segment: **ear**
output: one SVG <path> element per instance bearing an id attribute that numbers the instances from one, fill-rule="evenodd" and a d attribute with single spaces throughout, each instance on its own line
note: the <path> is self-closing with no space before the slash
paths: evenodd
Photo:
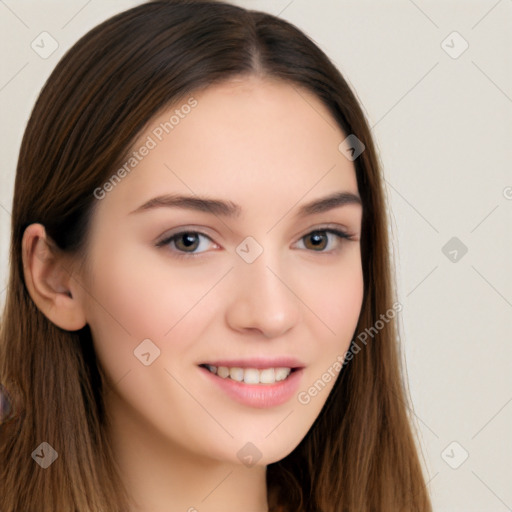
<path id="1" fill-rule="evenodd" d="M 71 331 L 82 329 L 86 324 L 86 319 L 82 305 L 79 300 L 79 292 L 80 286 L 72 274 L 70 258 L 63 254 L 47 236 L 43 224 L 31 224 L 25 230 L 22 241 L 22 255 L 25 281 L 29 294 L 40 311 L 53 323 L 63 329 Z"/>

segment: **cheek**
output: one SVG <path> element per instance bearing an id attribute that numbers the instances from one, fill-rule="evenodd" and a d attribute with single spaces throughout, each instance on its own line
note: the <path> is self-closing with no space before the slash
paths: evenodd
<path id="1" fill-rule="evenodd" d="M 172 349 L 172 355 L 184 354 L 215 312 L 209 301 L 203 299 L 226 269 L 210 269 L 206 272 L 198 267 L 185 270 L 160 259 L 156 261 L 143 256 L 133 249 L 117 250 L 114 263 L 111 252 L 103 244 L 104 250 L 95 254 L 94 272 L 88 280 L 87 293 L 87 317 L 95 342 L 97 353 L 104 366 L 109 368 L 114 379 L 123 375 L 131 368 L 137 368 L 140 363 L 134 356 L 134 350 L 146 339 L 152 340 L 161 351 L 160 364 L 164 361 L 167 350 Z"/>
<path id="2" fill-rule="evenodd" d="M 360 314 L 364 292 L 364 284 L 360 257 L 355 253 L 353 258 L 348 258 L 341 264 L 317 275 L 317 286 L 311 289 L 305 301 L 316 316 L 310 316 L 311 339 L 315 340 L 312 350 L 311 365 L 305 372 L 303 382 L 296 397 L 303 418 L 311 423 L 318 417 L 339 376 L 344 356 L 349 347 L 355 331 Z"/>
<path id="3" fill-rule="evenodd" d="M 363 274 L 359 254 L 355 251 L 338 264 L 318 270 L 314 275 L 309 275 L 301 281 L 302 299 L 309 308 L 316 319 L 317 330 L 315 339 L 319 340 L 326 345 L 331 345 L 335 348 L 339 348 L 342 343 L 348 345 L 357 325 L 363 299 L 364 289 Z"/>
<path id="4" fill-rule="evenodd" d="M 327 304 L 326 307 L 332 327 L 336 334 L 346 341 L 347 347 L 355 331 L 361 310 L 364 290 L 362 271 L 358 269 L 352 273 L 341 283 L 340 288 L 332 290 L 333 297 L 337 298 L 337 300 L 333 300 L 331 304 Z"/>

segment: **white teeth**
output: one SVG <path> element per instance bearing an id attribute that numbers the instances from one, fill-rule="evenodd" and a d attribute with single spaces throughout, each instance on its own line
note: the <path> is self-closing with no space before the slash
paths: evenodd
<path id="1" fill-rule="evenodd" d="M 217 369 L 217 375 L 222 378 L 225 378 L 229 376 L 230 375 L 230 371 L 228 367 L 219 366 Z M 214 373 L 216 372 L 211 372 Z"/>
<path id="2" fill-rule="evenodd" d="M 285 380 L 291 373 L 291 368 L 284 367 L 272 368 L 268 368 L 260 370 L 253 368 L 248 368 L 216 366 L 206 364 L 205 366 L 210 372 L 215 374 L 222 378 L 230 378 L 235 381 L 253 385 L 256 384 L 273 384 L 277 382 Z"/>
<path id="3" fill-rule="evenodd" d="M 259 380 L 261 383 L 270 384 L 275 382 L 275 372 L 274 368 L 269 368 L 267 369 L 261 370 L 259 373 Z"/>
<path id="4" fill-rule="evenodd" d="M 290 368 L 277 368 L 275 374 L 275 379 L 276 381 L 280 381 L 286 379 L 290 373 Z"/>
<path id="5" fill-rule="evenodd" d="M 234 380 L 239 382 L 243 381 L 244 377 L 244 370 L 241 368 L 237 367 L 234 367 L 230 368 L 230 378 Z"/>
<path id="6" fill-rule="evenodd" d="M 250 384 L 258 384 L 260 381 L 260 372 L 256 369 L 246 369 L 243 373 L 243 378 L 245 383 Z"/>

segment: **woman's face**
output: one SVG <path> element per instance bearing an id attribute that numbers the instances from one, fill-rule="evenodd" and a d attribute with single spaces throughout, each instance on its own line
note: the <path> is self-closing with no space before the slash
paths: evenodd
<path id="1" fill-rule="evenodd" d="M 312 94 L 285 83 L 246 77 L 213 86 L 188 98 L 156 117 L 132 147 L 125 167 L 100 190 L 89 236 L 88 263 L 81 276 L 84 291 L 81 299 L 100 363 L 110 383 L 105 400 L 116 431 L 144 437 L 163 448 L 230 462 L 267 464 L 285 457 L 301 441 L 320 412 L 335 382 L 321 376 L 337 367 L 354 334 L 364 294 L 360 251 L 361 205 L 345 193 L 359 197 L 354 166 L 337 148 L 346 137 L 321 102 Z M 337 235 L 336 231 L 350 235 L 350 239 Z"/>

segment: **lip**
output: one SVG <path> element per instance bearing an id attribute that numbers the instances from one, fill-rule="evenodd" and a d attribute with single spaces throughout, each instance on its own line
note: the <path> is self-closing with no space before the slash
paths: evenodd
<path id="1" fill-rule="evenodd" d="M 303 368 L 305 365 L 295 358 L 291 357 L 266 358 L 264 357 L 256 357 L 254 358 L 227 359 L 210 361 L 205 361 L 199 364 L 206 364 L 219 367 L 219 366 L 230 367 L 251 368 L 260 369 L 284 367 L 285 368 L 290 368 L 298 370 Z"/>
<path id="2" fill-rule="evenodd" d="M 273 384 L 246 384 L 242 382 L 238 382 L 229 378 L 224 378 L 212 373 L 207 369 L 201 366 L 198 367 L 208 384 L 212 383 L 225 393 L 229 397 L 233 400 L 241 404 L 254 408 L 264 409 L 279 406 L 289 401 L 296 393 L 301 382 L 304 368 L 295 366 L 288 364 L 282 364 L 284 359 L 275 366 L 273 366 L 277 360 L 273 360 L 271 364 L 259 362 L 244 360 L 242 367 L 239 360 L 237 365 L 235 361 L 219 361 L 219 366 L 237 366 L 243 368 L 251 368 L 290 367 L 295 369 L 285 380 L 277 382 Z"/>

